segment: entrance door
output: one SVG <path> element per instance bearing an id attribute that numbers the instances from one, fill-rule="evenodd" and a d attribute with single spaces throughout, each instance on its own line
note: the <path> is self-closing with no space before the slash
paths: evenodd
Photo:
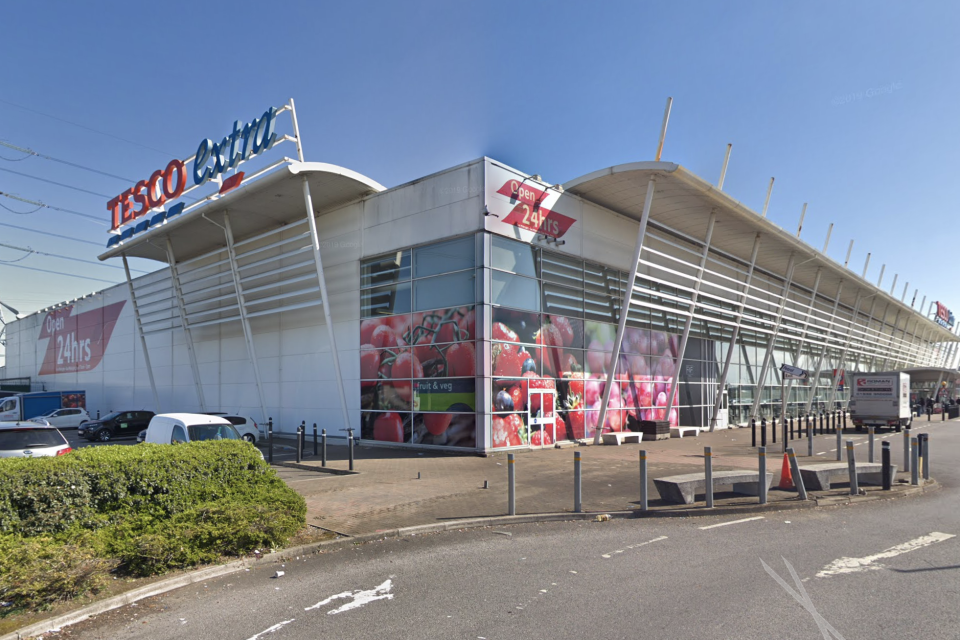
<path id="1" fill-rule="evenodd" d="M 529 443 L 532 448 L 552 447 L 556 441 L 556 393 L 554 389 L 529 389 L 528 394 L 528 425 Z"/>

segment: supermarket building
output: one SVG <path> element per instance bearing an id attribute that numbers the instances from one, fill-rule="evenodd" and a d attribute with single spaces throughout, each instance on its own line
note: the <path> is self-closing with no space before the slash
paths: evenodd
<path id="1" fill-rule="evenodd" d="M 139 213 L 122 201 L 114 207 L 115 231 L 101 260 L 136 257 L 158 261 L 157 271 L 74 301 L 62 303 L 7 325 L 6 377 L 29 377 L 47 389 L 85 389 L 90 410 L 226 411 L 273 419 L 276 431 L 291 432 L 303 421 L 339 435 L 349 426 L 364 440 L 387 445 L 486 451 L 502 448 L 551 446 L 559 440 L 588 440 L 601 430 L 627 430 L 641 420 L 668 420 L 674 425 L 721 428 L 779 412 L 782 392 L 790 415 L 845 404 L 844 372 L 953 366 L 957 339 L 948 322 L 929 318 L 899 291 L 880 288 L 677 164 L 656 161 L 613 166 L 558 185 L 484 157 L 393 188 L 341 167 L 303 160 L 292 102 L 269 117 L 291 111 L 294 134 L 276 137 L 263 119 L 249 122 L 251 156 L 288 141 L 297 144 L 298 158 L 281 158 L 248 176 L 239 171 L 245 152 L 216 145 L 204 170 L 204 150 L 143 183 L 149 197 Z M 174 204 L 193 163 L 197 181 L 215 185 L 216 191 L 188 206 Z M 784 363 L 808 371 L 802 384 L 780 379 Z"/>

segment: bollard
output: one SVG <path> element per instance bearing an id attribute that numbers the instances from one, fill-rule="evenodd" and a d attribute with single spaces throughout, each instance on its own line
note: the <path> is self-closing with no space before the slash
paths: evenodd
<path id="1" fill-rule="evenodd" d="M 582 488 L 581 481 L 582 476 L 581 463 L 581 453 L 578 451 L 574 453 L 574 513 L 582 513 L 581 488 Z"/>
<path id="2" fill-rule="evenodd" d="M 868 462 L 872 463 L 874 462 L 875 440 L 875 427 L 870 426 L 868 429 L 868 437 L 869 441 L 868 450 Z"/>
<path id="3" fill-rule="evenodd" d="M 930 480 L 929 440 L 929 434 L 923 433 L 925 434 L 920 434 L 920 454 L 922 457 L 923 461 L 921 465 L 922 476 L 924 480 Z"/>
<path id="4" fill-rule="evenodd" d="M 903 471 L 908 473 L 911 469 L 911 453 L 910 449 L 911 435 L 911 430 L 907 427 L 903 432 L 903 454 L 904 458 L 903 463 Z"/>
<path id="5" fill-rule="evenodd" d="M 354 443 L 353 428 L 348 429 L 349 449 L 349 470 L 352 471 L 354 470 Z"/>
<path id="6" fill-rule="evenodd" d="M 100 420 L 100 411 L 98 408 L 96 419 L 99 420 Z"/>
<path id="7" fill-rule="evenodd" d="M 837 461 L 842 461 L 842 432 L 839 430 L 836 431 L 837 451 Z"/>
<path id="8" fill-rule="evenodd" d="M 321 466 L 326 468 L 327 458 L 327 436 L 326 429 L 322 429 L 322 449 Z"/>
<path id="9" fill-rule="evenodd" d="M 882 487 L 885 492 L 891 490 L 892 480 L 891 475 L 891 451 L 889 442 L 884 441 L 882 444 L 881 460 L 882 468 Z"/>
<path id="10" fill-rule="evenodd" d="M 766 446 L 766 421 L 765 417 L 761 419 L 761 446 Z"/>
<path id="11" fill-rule="evenodd" d="M 941 411 L 941 420 L 944 421 L 946 420 L 946 410 L 944 406 Z"/>
<path id="12" fill-rule="evenodd" d="M 807 432 L 808 450 L 808 456 L 813 458 L 814 454 L 814 445 L 811 428 L 810 428 L 809 423 L 806 428 Z"/>
<path id="13" fill-rule="evenodd" d="M 850 495 L 858 495 L 859 491 L 855 463 L 854 443 L 851 439 L 846 442 L 848 467 L 850 479 Z"/>
<path id="14" fill-rule="evenodd" d="M 798 492 L 799 498 L 804 501 L 808 499 L 802 477 L 799 471 L 798 462 L 793 448 L 788 448 L 786 452 L 787 454 L 795 486 Z M 761 483 L 764 484 L 763 479 L 761 476 Z"/>
<path id="15" fill-rule="evenodd" d="M 785 417 L 781 417 L 781 426 L 782 444 L 783 450 L 785 453 L 788 441 L 787 421 Z"/>
<path id="16" fill-rule="evenodd" d="M 296 461 L 298 464 L 302 462 L 303 436 L 304 423 L 298 426 L 296 432 L 297 446 Z"/>
<path id="17" fill-rule="evenodd" d="M 751 446 L 756 448 L 757 444 L 757 440 L 756 419 L 752 417 L 751 422 L 751 430 L 752 442 Z"/>
<path id="18" fill-rule="evenodd" d="M 641 511 L 648 511 L 648 497 L 647 474 L 647 456 L 645 450 L 640 450 L 639 454 L 640 476 L 640 507 Z"/>
<path id="19" fill-rule="evenodd" d="M 847 410 L 843 408 L 843 414 L 842 412 L 843 418 L 843 428 L 846 429 L 847 425 Z"/>
<path id="20" fill-rule="evenodd" d="M 759 478 L 758 492 L 759 498 L 759 504 L 763 505 L 767 503 L 767 485 L 765 480 L 766 476 L 766 448 L 761 446 L 758 450 Z"/>
<path id="21" fill-rule="evenodd" d="M 808 412 L 805 417 L 805 425 L 807 429 L 808 433 L 809 432 L 810 426 L 810 417 Z"/>
<path id="22" fill-rule="evenodd" d="M 704 448 L 704 456 L 705 474 L 706 506 L 709 508 L 713 508 L 714 504 L 713 496 L 712 473 L 712 448 L 708 446 Z"/>
<path id="23" fill-rule="evenodd" d="M 917 437 L 911 437 L 910 441 L 911 449 L 911 485 L 919 485 L 919 469 L 918 450 L 919 450 Z"/>
<path id="24" fill-rule="evenodd" d="M 516 510 L 515 477 L 515 459 L 514 454 L 510 453 L 508 456 L 508 515 L 516 515 Z"/>
<path id="25" fill-rule="evenodd" d="M 318 454 L 318 447 L 317 428 L 317 424 L 313 422 L 313 455 L 316 457 Z"/>
<path id="26" fill-rule="evenodd" d="M 928 408 L 927 411 L 927 421 L 930 422 L 931 420 L 932 409 Z"/>
<path id="27" fill-rule="evenodd" d="M 777 440 L 777 418 L 775 417 L 772 419 L 771 428 L 772 444 L 776 444 Z"/>
<path id="28" fill-rule="evenodd" d="M 822 412 L 819 415 L 819 422 L 820 428 L 819 433 L 820 435 L 824 435 L 824 416 Z M 815 417 L 815 423 L 816 421 L 816 415 Z"/>
<path id="29" fill-rule="evenodd" d="M 789 424 L 790 440 L 794 440 L 795 438 L 794 425 L 794 418 L 791 416 L 789 420 Z"/>
<path id="30" fill-rule="evenodd" d="M 268 421 L 268 462 L 271 463 L 273 462 L 273 429 L 272 416 Z"/>

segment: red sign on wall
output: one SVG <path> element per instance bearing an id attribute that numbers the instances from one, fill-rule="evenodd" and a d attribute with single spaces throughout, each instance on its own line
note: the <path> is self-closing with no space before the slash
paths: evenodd
<path id="1" fill-rule="evenodd" d="M 96 368 L 101 361 L 125 301 L 73 315 L 74 306 L 69 306 L 49 312 L 45 318 L 37 341 L 47 340 L 47 347 L 38 375 L 48 375 L 86 371 Z"/>
<path id="2" fill-rule="evenodd" d="M 530 185 L 522 184 L 520 180 L 509 180 L 496 192 L 517 202 L 512 211 L 504 218 L 503 222 L 552 237 L 559 238 L 563 236 L 576 220 L 545 207 L 541 204 L 547 196 L 547 192 Z"/>

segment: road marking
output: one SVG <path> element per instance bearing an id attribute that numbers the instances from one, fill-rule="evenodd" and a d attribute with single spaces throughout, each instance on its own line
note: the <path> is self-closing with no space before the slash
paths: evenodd
<path id="1" fill-rule="evenodd" d="M 878 560 L 892 558 L 905 553 L 956 537 L 955 535 L 937 532 L 932 533 L 890 548 L 880 553 L 860 558 L 844 557 L 834 561 L 823 568 L 816 576 L 820 578 L 849 573 L 881 569 L 885 566 L 874 563 Z"/>
<path id="2" fill-rule="evenodd" d="M 373 601 L 385 599 L 393 599 L 394 595 L 390 591 L 392 587 L 392 581 L 389 579 L 374 589 L 368 590 L 346 591 L 329 597 L 303 610 L 307 611 L 318 608 L 335 600 L 352 598 L 353 600 L 336 609 L 327 612 L 328 616 L 358 608 Z"/>
<path id="3" fill-rule="evenodd" d="M 294 621 L 296 619 L 290 619 L 279 623 L 274 625 L 263 631 L 256 634 L 247 640 L 257 640 L 264 635 L 271 634 L 275 632 L 284 626 Z"/>
<path id="4" fill-rule="evenodd" d="M 645 542 L 627 546 L 625 549 L 616 550 L 606 554 L 601 555 L 602 558 L 608 559 L 615 555 L 623 553 L 627 550 L 629 550 L 650 544 L 659 541 L 667 539 L 667 536 L 661 536 Z"/>
<path id="5" fill-rule="evenodd" d="M 837 640 L 844 640 L 843 636 L 819 614 L 805 588 L 802 583 L 807 579 L 801 580 L 793 566 L 786 559 L 782 557 L 797 588 L 796 592 L 770 567 L 761 559 L 761 563 L 765 571 L 790 595 L 806 610 L 811 614 L 824 640 L 830 640 L 831 635 Z"/>
<path id="6" fill-rule="evenodd" d="M 746 518 L 738 520 L 719 523 L 698 528 L 701 530 L 705 530 L 729 525 L 758 520 L 764 519 L 763 515 L 754 517 Z"/>

